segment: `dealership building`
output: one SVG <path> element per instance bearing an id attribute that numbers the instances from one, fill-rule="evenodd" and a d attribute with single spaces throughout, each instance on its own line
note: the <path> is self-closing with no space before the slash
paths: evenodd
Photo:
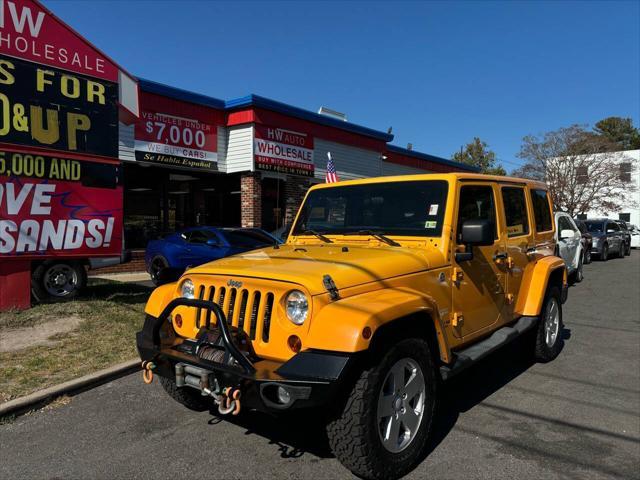
<path id="1" fill-rule="evenodd" d="M 124 235 L 126 247 L 140 254 L 147 241 L 162 232 L 198 225 L 258 227 L 274 232 L 290 223 L 308 187 L 315 183 L 324 182 L 329 152 L 341 180 L 390 175 L 476 170 L 466 165 L 392 145 L 393 135 L 348 122 L 337 116 L 313 112 L 255 95 L 227 101 L 183 90 L 147 80 L 139 79 L 140 119 L 131 125 L 119 124 L 119 155 L 123 168 L 124 190 Z"/>
<path id="2" fill-rule="evenodd" d="M 139 270 L 147 242 L 162 233 L 199 225 L 257 227 L 274 232 L 291 222 L 309 185 L 324 181 L 329 153 L 341 180 L 388 175 L 476 170 L 472 167 L 390 144 L 394 135 L 349 122 L 336 112 L 324 108 L 317 113 L 255 95 L 225 100 L 134 77 L 36 0 L 14 0 L 0 3 L 0 309 L 29 306 L 29 287 L 41 265 L 68 264 L 66 271 L 81 277 L 90 258 L 119 256 L 125 249 L 133 252 L 133 262 L 113 268 Z M 62 269 L 51 278 L 63 288 L 68 278 Z"/>

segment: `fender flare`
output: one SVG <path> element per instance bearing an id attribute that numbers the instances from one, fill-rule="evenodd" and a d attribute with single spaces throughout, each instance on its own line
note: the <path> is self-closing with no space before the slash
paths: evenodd
<path id="1" fill-rule="evenodd" d="M 357 295 L 330 303 L 322 308 L 313 318 L 304 346 L 312 349 L 347 352 L 356 352 L 366 350 L 379 328 L 393 321 L 417 313 L 425 314 L 430 317 L 436 332 L 440 358 L 448 362 L 450 357 L 450 352 L 443 323 L 436 302 L 429 296 L 411 289 L 403 288 L 392 288 Z M 363 331 L 366 326 L 372 330 L 368 339 L 363 336 Z"/>
<path id="2" fill-rule="evenodd" d="M 145 306 L 145 313 L 157 318 L 162 312 L 165 306 L 173 299 L 177 284 L 177 282 L 173 282 L 156 287 L 152 292 Z"/>
<path id="3" fill-rule="evenodd" d="M 553 256 L 547 256 L 536 261 L 532 268 L 526 273 L 521 285 L 515 310 L 516 314 L 524 316 L 539 316 L 549 280 L 553 273 L 562 268 L 562 288 L 567 288 L 567 271 L 565 263 L 561 258 Z"/>

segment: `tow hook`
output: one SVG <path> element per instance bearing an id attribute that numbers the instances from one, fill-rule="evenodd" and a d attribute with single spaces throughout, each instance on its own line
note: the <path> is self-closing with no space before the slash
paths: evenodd
<path id="1" fill-rule="evenodd" d="M 231 387 L 227 387 L 223 390 L 222 395 L 214 395 L 212 391 L 203 390 L 204 392 L 213 396 L 218 406 L 218 410 L 221 415 L 231 414 L 235 416 L 238 415 L 241 409 L 241 393 L 240 389 L 235 389 Z"/>
<path id="2" fill-rule="evenodd" d="M 156 366 L 153 362 L 147 361 L 143 361 L 142 364 L 143 376 L 143 380 L 145 384 L 151 384 L 153 381 L 153 372 L 152 370 L 156 368 Z"/>

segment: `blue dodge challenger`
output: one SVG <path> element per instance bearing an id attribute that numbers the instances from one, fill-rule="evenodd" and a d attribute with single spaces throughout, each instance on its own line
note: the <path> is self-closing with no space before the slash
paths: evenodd
<path id="1" fill-rule="evenodd" d="M 146 269 L 149 273 L 154 284 L 158 285 L 176 280 L 188 267 L 197 266 L 214 260 L 255 249 L 280 243 L 280 240 L 263 230 L 255 228 L 219 228 L 203 226 L 189 228 L 167 235 L 160 239 L 150 241 L 147 246 L 145 256 Z"/>

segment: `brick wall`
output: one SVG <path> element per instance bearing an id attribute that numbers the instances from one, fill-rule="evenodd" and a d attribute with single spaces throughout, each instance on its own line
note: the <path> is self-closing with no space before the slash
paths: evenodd
<path id="1" fill-rule="evenodd" d="M 144 250 L 133 250 L 131 253 L 131 259 L 129 262 L 113 266 L 101 268 L 89 271 L 89 274 L 96 274 L 96 275 L 108 273 L 119 273 L 140 272 L 144 272 L 145 270 L 144 258 L 145 252 Z"/>
<path id="2" fill-rule="evenodd" d="M 285 225 L 290 225 L 293 223 L 299 207 L 303 200 L 310 185 L 308 179 L 304 177 L 292 176 L 287 176 L 285 185 L 286 201 L 284 221 Z"/>
<path id="3" fill-rule="evenodd" d="M 261 217 L 261 179 L 259 171 L 258 172 L 245 173 L 241 177 L 241 227 L 261 227 L 262 220 Z"/>

